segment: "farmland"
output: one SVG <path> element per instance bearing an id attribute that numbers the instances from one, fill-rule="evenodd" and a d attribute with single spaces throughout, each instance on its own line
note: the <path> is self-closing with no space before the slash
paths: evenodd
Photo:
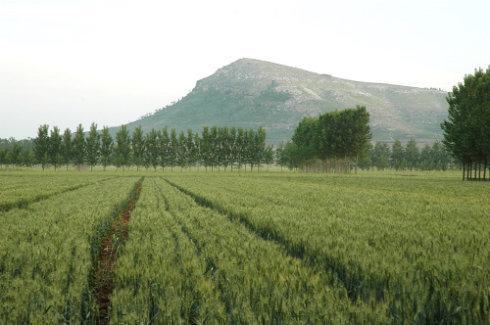
<path id="1" fill-rule="evenodd" d="M 373 323 L 439 323 L 474 324 L 490 322 L 490 187 L 485 183 L 460 181 L 460 173 L 444 172 L 362 172 L 350 175 L 327 175 L 284 172 L 161 171 L 112 170 L 105 172 L 43 171 L 25 169 L 0 172 L 0 219 L 0 322 L 5 323 L 58 323 L 62 322 L 115 323 L 232 323 L 237 324 L 272 323 Z"/>

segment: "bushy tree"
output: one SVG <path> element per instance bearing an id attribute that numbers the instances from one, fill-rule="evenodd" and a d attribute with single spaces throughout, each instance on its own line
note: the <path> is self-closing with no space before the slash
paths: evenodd
<path id="1" fill-rule="evenodd" d="M 377 168 L 375 169 L 382 170 L 383 170 L 390 167 L 390 160 L 391 154 L 390 149 L 386 143 L 382 143 L 378 142 L 379 143 L 376 143 L 372 152 L 372 165 Z"/>
<path id="2" fill-rule="evenodd" d="M 456 159 L 457 159 L 463 164 L 463 179 L 481 179 L 481 172 L 483 168 L 483 179 L 486 179 L 486 173 L 490 156 L 490 67 L 485 71 L 481 69 L 476 70 L 474 74 L 465 76 L 463 83 L 459 83 L 448 96 L 447 99 L 449 106 L 448 119 L 441 124 L 444 135 L 444 144 Z"/>
<path id="3" fill-rule="evenodd" d="M 8 153 L 8 160 L 12 165 L 17 166 L 21 164 L 22 160 L 22 147 L 16 142 L 14 142 Z"/>
<path id="4" fill-rule="evenodd" d="M 290 150 L 293 146 L 289 145 L 288 151 L 291 155 L 293 152 L 298 156 L 293 159 L 295 163 L 303 166 L 308 165 L 315 159 L 320 159 L 327 163 L 334 162 L 334 169 L 338 170 L 341 163 L 342 170 L 348 171 L 351 170 L 352 166 L 356 166 L 360 158 L 368 153 L 371 135 L 369 125 L 369 115 L 365 107 L 358 106 L 353 109 L 349 109 L 321 114 L 318 118 L 308 117 L 303 119 L 295 130 L 292 140 L 294 146 L 294 150 Z"/>
<path id="5" fill-rule="evenodd" d="M 320 121 L 318 118 L 308 117 L 304 117 L 300 122 L 294 132 L 292 140 L 296 145 L 298 149 L 299 159 L 303 164 L 316 158 L 321 157 L 325 158 L 330 155 L 331 151 L 329 147 L 329 143 L 326 138 L 327 137 L 326 130 L 322 133 L 320 133 Z M 329 122 L 325 121 L 332 115 L 326 115 L 321 118 L 324 126 Z M 324 140 L 321 145 L 319 141 Z"/>
<path id="6" fill-rule="evenodd" d="M 8 164 L 8 160 L 7 158 L 8 154 L 8 150 L 6 149 L 0 148 L 0 167 Z"/>

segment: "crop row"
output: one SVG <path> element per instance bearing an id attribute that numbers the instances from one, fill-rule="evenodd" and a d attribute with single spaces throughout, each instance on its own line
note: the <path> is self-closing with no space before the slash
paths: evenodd
<path id="1" fill-rule="evenodd" d="M 129 239 L 118 261 L 115 286 L 112 302 L 112 322 L 117 323 L 131 323 L 137 321 L 162 323 L 198 323 L 202 322 L 246 324 L 255 323 L 318 323 L 387 322 L 385 306 L 373 306 L 359 302 L 354 303 L 349 300 L 345 289 L 326 273 L 318 272 L 304 265 L 301 260 L 288 256 L 278 244 L 260 238 L 238 223 L 231 221 L 224 215 L 196 204 L 192 199 L 161 180 L 147 179 L 138 204 L 131 219 Z"/>
<path id="2" fill-rule="evenodd" d="M 94 239 L 107 219 L 111 219 L 125 200 L 136 179 L 128 178 L 119 178 L 109 181 L 95 184 L 55 196 L 47 200 L 32 204 L 29 209 L 14 209 L 0 215 L 2 225 L 0 232 L 0 322 L 5 323 L 77 323 L 89 318 L 93 308 L 89 278 L 93 262 L 92 255 L 98 244 Z"/>
<path id="3" fill-rule="evenodd" d="M 380 192 L 375 189 L 362 189 L 318 182 L 292 182 L 286 179 L 273 181 L 242 177 L 229 178 L 195 177 L 191 178 L 172 176 L 170 180 L 201 204 L 217 210 L 242 223 L 263 238 L 269 238 L 283 247 L 289 255 L 299 257 L 312 267 L 320 267 L 326 272 L 336 277 L 346 289 L 352 301 L 377 301 L 380 305 L 388 304 L 387 314 L 393 322 L 412 320 L 418 322 L 483 323 L 490 321 L 490 277 L 488 261 L 489 242 L 488 205 L 472 205 L 433 195 L 429 184 L 424 189 L 405 187 L 404 191 Z"/>
<path id="4" fill-rule="evenodd" d="M 72 191 L 91 184 L 108 179 L 108 177 L 101 178 L 83 177 L 78 176 L 70 177 L 63 176 L 55 177 L 44 177 L 28 176 L 24 177 L 16 176 L 2 176 L 0 186 L 1 186 L 0 195 L 0 212 L 11 210 L 13 208 L 23 208 L 32 203 L 40 201 L 67 191 Z"/>

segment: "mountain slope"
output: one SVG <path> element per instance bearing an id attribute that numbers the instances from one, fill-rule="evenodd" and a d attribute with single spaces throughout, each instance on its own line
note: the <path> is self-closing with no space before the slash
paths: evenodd
<path id="1" fill-rule="evenodd" d="M 231 126 L 251 128 L 263 127 L 267 130 L 269 142 L 277 143 L 288 140 L 300 119 L 305 116 L 314 116 L 323 112 L 363 105 L 367 107 L 371 117 L 371 124 L 374 140 L 383 141 L 390 141 L 396 138 L 403 140 L 414 138 L 418 141 L 432 141 L 440 137 L 440 122 L 446 117 L 448 105 L 445 100 L 446 92 L 436 90 L 377 83 L 361 82 L 337 78 L 329 75 L 315 73 L 287 66 L 251 59 L 240 59 L 220 69 L 211 76 L 198 81 L 194 89 L 181 100 L 146 117 L 128 124 L 130 129 L 140 125 L 146 130 L 153 128 L 172 127 L 180 130 L 190 128 L 199 130 L 204 126 Z"/>

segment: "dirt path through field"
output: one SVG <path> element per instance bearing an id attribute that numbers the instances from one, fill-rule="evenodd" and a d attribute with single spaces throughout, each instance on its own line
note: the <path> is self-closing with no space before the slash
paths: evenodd
<path id="1" fill-rule="evenodd" d="M 131 213 L 134 209 L 142 187 L 142 179 L 136 183 L 133 194 L 130 198 L 125 209 L 113 221 L 108 232 L 102 239 L 95 271 L 94 272 L 94 294 L 98 308 L 98 314 L 96 320 L 96 324 L 109 324 L 111 296 L 114 286 L 114 272 L 118 255 L 118 251 L 124 244 L 128 238 L 128 225 L 131 217 Z"/>

